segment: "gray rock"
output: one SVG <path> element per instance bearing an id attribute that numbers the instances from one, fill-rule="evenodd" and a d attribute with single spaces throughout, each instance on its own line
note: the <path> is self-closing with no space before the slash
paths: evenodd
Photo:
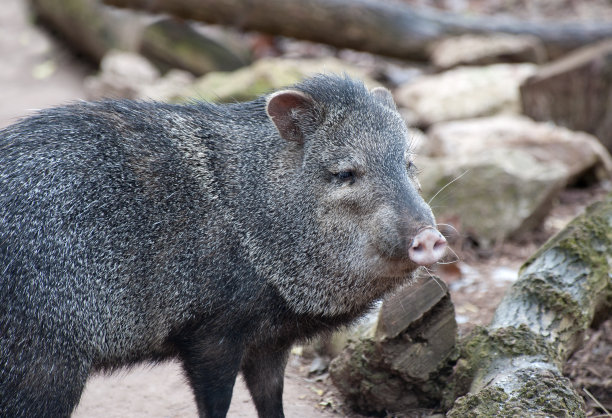
<path id="1" fill-rule="evenodd" d="M 159 71 L 145 58 L 138 54 L 130 52 L 125 52 L 117 50 L 111 50 L 102 59 L 100 66 L 100 71 L 97 75 L 88 77 L 85 81 L 85 88 L 89 99 L 112 98 L 127 98 L 134 99 L 138 97 L 139 90 L 145 85 L 154 83 L 161 75 Z"/>
<path id="2" fill-rule="evenodd" d="M 455 225 L 473 237 L 485 247 L 506 238 L 519 236 L 540 224 L 546 216 L 558 192 L 567 184 L 590 181 L 609 177 L 612 170 L 612 159 L 604 147 L 592 135 L 573 131 L 547 123 L 539 123 L 522 116 L 505 115 L 493 117 L 442 123 L 435 125 L 429 130 L 420 152 L 417 163 L 423 171 L 420 179 L 425 196 L 432 197 L 448 184 L 450 185 L 433 199 L 432 204 L 439 218 L 454 217 L 459 218 L 459 225 Z"/>
<path id="3" fill-rule="evenodd" d="M 612 171 L 612 159 L 607 151 L 594 136 L 581 132 L 577 132 L 549 123 L 536 122 L 524 116 L 509 115 L 435 124 L 428 132 L 428 139 L 420 152 L 432 156 L 447 156 L 451 157 L 477 155 L 489 149 L 518 149 L 528 153 L 539 162 L 559 162 L 565 167 L 569 174 L 568 182 L 571 183 L 582 180 L 584 176 L 594 174 L 596 178 L 607 178 Z"/>
<path id="4" fill-rule="evenodd" d="M 519 90 L 520 83 L 536 71 L 537 66 L 533 64 L 497 64 L 483 67 L 460 67 L 440 74 L 423 76 L 408 84 L 402 86 L 395 91 L 395 98 L 399 106 L 407 109 L 409 113 L 414 114 L 414 123 L 419 127 L 426 127 L 438 122 L 494 115 L 504 113 L 520 113 Z"/>
<path id="5" fill-rule="evenodd" d="M 454 227 L 477 240 L 483 248 L 487 248 L 500 241 L 508 238 L 517 237 L 539 225 L 549 212 L 553 199 L 566 184 L 569 176 L 568 170 L 558 161 L 539 161 L 525 150 L 515 149 L 490 149 L 471 155 L 448 156 L 434 159 L 423 157 L 418 158 L 422 171 L 420 178 L 424 196 L 429 200 L 439 219 L 458 217 L 460 223 Z"/>
<path id="6" fill-rule="evenodd" d="M 484 35 L 463 35 L 444 39 L 436 43 L 430 51 L 430 59 L 433 65 L 440 69 L 447 69 L 463 65 L 487 65 L 497 63 L 521 63 L 525 62 L 542 63 L 546 57 L 546 52 L 541 42 L 538 38 L 526 35 L 499 34 Z"/>
<path id="7" fill-rule="evenodd" d="M 112 50 L 103 57 L 98 75 L 88 77 L 85 81 L 85 88 L 89 99 L 118 98 L 155 100 L 164 101 L 174 96 L 192 82 L 194 77 L 185 71 L 179 70 L 172 70 L 162 77 L 160 71 L 146 58 L 136 53 Z"/>

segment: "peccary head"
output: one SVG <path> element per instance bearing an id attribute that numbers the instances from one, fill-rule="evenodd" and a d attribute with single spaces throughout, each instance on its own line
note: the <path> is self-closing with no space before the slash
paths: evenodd
<path id="1" fill-rule="evenodd" d="M 266 227 L 251 237 L 250 254 L 257 269 L 266 275 L 295 312 L 328 316 L 361 312 L 375 300 L 407 280 L 418 266 L 434 264 L 445 252 L 445 240 L 435 227 L 434 215 L 420 196 L 415 167 L 411 158 L 409 134 L 388 90 L 379 88 L 369 91 L 360 83 L 346 77 L 318 76 L 286 90 L 268 95 L 266 110 L 284 145 L 271 163 L 266 181 Z"/>

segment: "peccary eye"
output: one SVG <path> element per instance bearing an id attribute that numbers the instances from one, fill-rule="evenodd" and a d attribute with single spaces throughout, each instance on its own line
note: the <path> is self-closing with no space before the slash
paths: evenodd
<path id="1" fill-rule="evenodd" d="M 354 181 L 355 176 L 353 171 L 349 170 L 345 170 L 347 171 L 341 171 L 337 173 L 334 174 L 335 177 L 342 182 L 352 184 Z"/>

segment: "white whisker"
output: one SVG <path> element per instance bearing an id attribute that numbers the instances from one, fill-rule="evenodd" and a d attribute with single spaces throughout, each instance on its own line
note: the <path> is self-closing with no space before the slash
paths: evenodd
<path id="1" fill-rule="evenodd" d="M 440 283 L 439 280 L 440 280 L 437 276 L 433 275 L 431 271 L 426 267 L 423 267 L 425 271 L 426 271 L 430 278 L 432 278 L 444 293 L 448 292 L 447 291 Z"/>
<path id="2" fill-rule="evenodd" d="M 453 225 L 445 223 L 438 223 L 437 226 L 443 226 L 447 227 L 452 230 L 459 235 L 459 232 Z"/>
<path id="3" fill-rule="evenodd" d="M 470 171 L 468 170 L 467 170 L 454 179 L 449 182 L 434 194 L 434 196 L 427 202 L 429 206 L 433 200 L 444 190 L 450 185 L 461 178 L 462 177 Z"/>

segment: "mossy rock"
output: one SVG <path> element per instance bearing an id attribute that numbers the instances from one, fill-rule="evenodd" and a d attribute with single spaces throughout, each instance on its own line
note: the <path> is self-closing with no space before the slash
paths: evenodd
<path id="1" fill-rule="evenodd" d="M 259 60 L 252 65 L 232 72 L 212 72 L 200 78 L 191 86 L 178 95 L 174 97 L 172 101 L 181 102 L 195 99 L 222 103 L 248 101 L 268 92 L 297 83 L 306 77 L 319 73 L 345 73 L 350 76 L 363 80 L 370 89 L 380 85 L 366 75 L 365 71 L 344 63 L 334 58 L 292 60 L 273 58 Z"/>
<path id="2" fill-rule="evenodd" d="M 549 212 L 553 200 L 567 183 L 568 172 L 562 165 L 555 162 L 544 163 L 536 160 L 533 156 L 520 150 L 500 150 L 492 149 L 476 155 L 453 156 L 431 159 L 419 157 L 418 163 L 422 171 L 420 179 L 425 200 L 429 201 L 438 218 L 459 218 L 458 227 L 477 241 L 483 247 L 489 247 L 499 241 L 520 236 L 538 226 Z"/>

